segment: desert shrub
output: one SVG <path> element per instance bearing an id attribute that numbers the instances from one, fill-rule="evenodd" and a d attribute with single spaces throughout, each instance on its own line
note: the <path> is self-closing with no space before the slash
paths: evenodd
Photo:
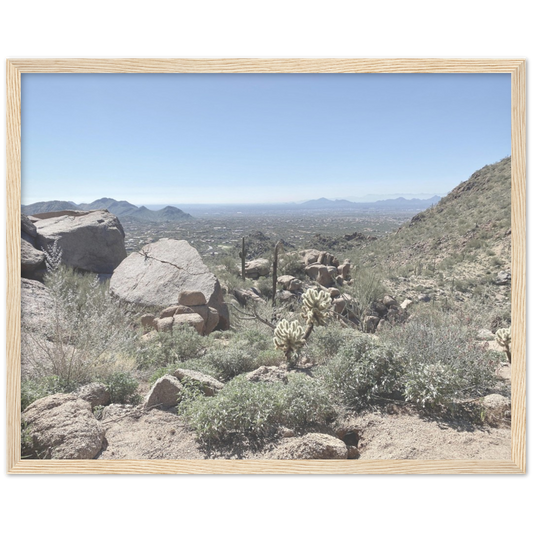
<path id="1" fill-rule="evenodd" d="M 374 302 L 382 298 L 385 294 L 386 290 L 381 280 L 381 276 L 375 269 L 357 268 L 353 275 L 353 280 L 352 285 L 344 286 L 342 289 L 350 298 L 346 306 L 346 310 L 356 317 L 361 328 L 363 327 L 364 319 Z"/>
<path id="2" fill-rule="evenodd" d="M 333 324 L 329 326 L 320 326 L 314 329 L 313 334 L 308 341 L 304 353 L 314 361 L 320 363 L 327 361 L 336 355 L 343 344 L 352 340 L 356 337 L 361 335 L 358 331 L 350 328 L 343 328 L 337 324 Z"/>
<path id="3" fill-rule="evenodd" d="M 478 249 L 485 245 L 485 241 L 479 238 L 476 238 L 469 240 L 466 245 L 467 250 L 468 249 Z"/>
<path id="4" fill-rule="evenodd" d="M 234 335 L 233 341 L 237 343 L 243 343 L 249 348 L 257 352 L 271 348 L 272 344 L 272 339 L 271 332 L 264 329 L 260 329 L 255 327 L 248 327 L 240 330 Z"/>
<path id="5" fill-rule="evenodd" d="M 281 425 L 297 429 L 316 423 L 324 423 L 334 412 L 327 392 L 318 381 L 301 375 L 291 375 L 287 384 L 279 383 L 252 383 L 242 376 L 234 379 L 214 397 L 200 397 L 196 395 L 183 399 L 178 408 L 180 414 L 184 416 L 201 440 L 224 440 L 235 434 L 259 437 L 271 434 Z"/>
<path id="6" fill-rule="evenodd" d="M 343 344 L 336 356 L 331 359 L 322 371 L 321 377 L 337 402 L 344 407 L 361 407 L 387 398 L 391 398 L 402 391 L 402 378 L 405 371 L 405 358 L 402 352 L 371 338 L 361 336 Z"/>
<path id="7" fill-rule="evenodd" d="M 256 288 L 260 291 L 264 298 L 271 300 L 273 295 L 273 285 L 272 278 L 266 277 L 261 277 L 255 284 Z"/>
<path id="8" fill-rule="evenodd" d="M 327 422 L 335 413 L 335 409 L 327 390 L 319 380 L 309 378 L 302 374 L 289 374 L 287 385 L 279 385 L 283 392 L 283 409 L 280 414 L 280 420 L 283 425 L 293 428 L 303 428 L 311 424 Z"/>
<path id="9" fill-rule="evenodd" d="M 205 363 L 215 369 L 216 378 L 225 381 L 229 380 L 240 374 L 253 370 L 258 367 L 252 355 L 247 351 L 237 347 L 230 346 L 223 349 L 215 350 L 209 353 L 203 358 Z"/>
<path id="10" fill-rule="evenodd" d="M 110 402 L 124 404 L 128 403 L 132 404 L 136 404 L 140 402 L 141 398 L 137 393 L 137 391 L 139 384 L 137 380 L 128 372 L 115 372 L 110 375 L 107 378 L 104 382 L 108 387 L 110 394 Z"/>
<path id="11" fill-rule="evenodd" d="M 299 256 L 295 253 L 290 253 L 288 254 L 284 254 L 279 258 L 278 274 L 279 276 L 286 275 L 290 275 L 302 280 L 306 280 L 305 267 L 303 262 Z"/>
<path id="12" fill-rule="evenodd" d="M 261 366 L 278 366 L 287 360 L 284 355 L 281 351 L 273 349 L 269 349 L 261 351 L 254 357 L 254 366 L 257 368 Z"/>
<path id="13" fill-rule="evenodd" d="M 50 291 L 52 305 L 43 323 L 43 335 L 30 331 L 24 331 L 22 337 L 23 357 L 32 378 L 39 379 L 49 376 L 56 376 L 70 387 L 75 388 L 80 384 L 103 379 L 114 371 L 129 369 L 134 365 L 130 355 L 135 349 L 135 334 L 129 323 L 128 315 L 129 309 L 112 298 L 109 292 L 107 283 L 100 283 L 96 275 L 81 275 L 64 266 L 57 266 L 46 275 L 45 282 Z"/>
<path id="14" fill-rule="evenodd" d="M 231 330 L 214 330 L 210 335 L 211 340 L 222 340 L 227 341 L 232 339 L 235 333 Z"/>
<path id="15" fill-rule="evenodd" d="M 178 358 L 161 359 L 162 367 L 153 373 L 151 381 L 155 382 L 161 376 L 172 372 L 179 367 L 198 371 L 224 381 L 229 380 L 240 374 L 254 370 L 262 365 L 269 366 L 278 365 L 284 361 L 284 355 L 274 349 L 271 335 L 266 331 L 254 328 L 250 328 L 226 335 L 221 339 L 211 339 L 201 354 L 196 357 L 183 360 Z M 205 340 L 205 337 L 198 337 Z"/>
<path id="16" fill-rule="evenodd" d="M 442 363 L 426 364 L 421 363 L 417 364 L 413 362 L 408 367 L 405 377 L 404 392 L 406 401 L 414 402 L 424 407 L 434 407 L 437 405 L 444 405 L 448 403 L 457 396 L 458 391 L 460 390 L 462 381 L 456 369 Z"/>
<path id="17" fill-rule="evenodd" d="M 278 365 L 285 360 L 284 356 L 280 352 L 275 350 L 272 340 L 272 330 L 269 328 L 260 324 L 255 324 L 239 330 L 238 330 L 231 340 L 229 345 L 247 352 L 253 359 L 253 369 L 263 365 L 267 366 Z"/>
<path id="18" fill-rule="evenodd" d="M 172 329 L 172 334 L 166 333 L 159 333 L 151 339 L 138 348 L 136 352 L 136 358 L 139 368 L 151 368 L 161 366 L 165 366 L 178 361 L 185 361 L 192 358 L 200 357 L 208 347 L 212 345 L 212 339 L 207 336 L 202 336 L 192 327 L 185 325 L 181 325 Z"/>
<path id="19" fill-rule="evenodd" d="M 59 393 L 67 393 L 71 392 L 75 389 L 75 385 L 67 383 L 68 382 L 57 376 L 53 375 L 37 379 L 27 378 L 22 379 L 21 384 L 21 410 L 25 409 L 31 404 L 37 400 L 46 396 Z"/>
<path id="20" fill-rule="evenodd" d="M 461 314 L 441 312 L 434 312 L 418 317 L 400 325 L 383 330 L 381 336 L 398 349 L 406 352 L 407 364 L 404 383 L 406 398 L 422 405 L 450 402 L 457 398 L 479 396 L 488 390 L 495 382 L 495 370 L 500 357 L 475 340 L 476 330 L 476 323 Z"/>
<path id="21" fill-rule="evenodd" d="M 240 268 L 240 259 L 236 254 L 232 253 L 230 254 L 221 256 L 217 256 L 215 265 L 214 259 L 207 257 L 204 258 L 205 262 L 216 275 L 222 285 L 230 293 L 235 289 L 241 289 L 246 287 L 249 282 L 242 279 Z"/>

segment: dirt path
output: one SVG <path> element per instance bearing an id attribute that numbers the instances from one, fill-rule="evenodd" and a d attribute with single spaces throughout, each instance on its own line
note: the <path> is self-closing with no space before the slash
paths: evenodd
<path id="1" fill-rule="evenodd" d="M 361 453 L 360 460 L 387 459 L 440 460 L 511 460 L 511 433 L 508 427 L 497 428 L 474 426 L 464 423 L 448 424 L 420 417 L 415 414 L 389 414 L 369 413 L 352 420 L 352 425 L 357 428 L 360 435 L 358 446 Z M 122 406 L 110 406 L 102 423 L 105 427 L 107 444 L 97 458 L 109 460 L 116 459 L 170 459 L 177 460 L 220 459 L 266 459 L 282 440 L 274 439 L 260 445 L 240 439 L 225 447 L 207 449 L 197 442 L 194 434 L 176 414 L 155 409 L 145 412 L 140 407 Z"/>

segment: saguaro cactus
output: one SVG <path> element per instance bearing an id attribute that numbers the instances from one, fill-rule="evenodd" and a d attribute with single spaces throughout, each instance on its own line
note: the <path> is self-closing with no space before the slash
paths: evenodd
<path id="1" fill-rule="evenodd" d="M 276 294 L 277 288 L 277 277 L 278 257 L 279 249 L 282 248 L 282 244 L 279 240 L 275 246 L 274 250 L 273 263 L 273 281 L 272 302 L 274 306 Z"/>
<path id="2" fill-rule="evenodd" d="M 245 280 L 245 271 L 246 253 L 245 242 L 245 238 L 243 235 L 242 240 L 242 244 L 241 251 L 239 255 L 241 259 L 241 271 L 242 279 Z"/>

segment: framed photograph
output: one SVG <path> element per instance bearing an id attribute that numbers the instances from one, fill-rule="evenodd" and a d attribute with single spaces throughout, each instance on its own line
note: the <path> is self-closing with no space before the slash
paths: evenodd
<path id="1" fill-rule="evenodd" d="M 6 81 L 6 451 L 6 474 L 13 474 L 306 474 L 502 474 L 526 474 L 526 354 L 525 325 L 526 193 L 526 57 L 425 58 L 315 57 L 223 57 L 125 57 L 121 58 L 83 57 L 7 57 L 4 61 Z M 510 409 L 510 425 L 511 435 L 510 460 L 374 459 L 222 459 L 167 460 L 121 459 L 28 459 L 22 456 L 21 408 L 22 404 L 21 371 L 21 295 L 21 224 L 22 206 L 26 203 L 22 190 L 22 171 L 42 163 L 44 179 L 53 174 L 52 164 L 47 168 L 46 150 L 53 150 L 53 145 L 43 146 L 42 159 L 24 159 L 23 138 L 27 135 L 21 110 L 24 106 L 23 76 L 35 74 L 60 74 L 66 76 L 80 74 L 126 74 L 131 77 L 153 74 L 200 74 L 234 76 L 241 74 L 289 74 L 302 77 L 311 75 L 322 76 L 322 80 L 332 74 L 393 75 L 458 74 L 506 74 L 510 76 L 510 97 L 511 153 L 500 156 L 510 158 L 511 174 L 510 264 L 511 318 L 508 333 L 512 339 L 512 362 L 509 366 L 511 388 Z M 341 202 L 346 202 L 338 185 L 349 183 L 348 173 L 343 166 L 341 150 L 322 165 L 319 159 L 320 145 L 313 138 L 313 131 L 323 144 L 323 154 L 342 141 L 343 122 L 335 122 L 333 116 L 342 115 L 342 105 L 352 105 L 349 96 L 337 103 L 334 89 L 329 87 L 324 91 L 331 99 L 321 116 L 334 133 L 330 143 L 318 132 L 323 124 L 306 119 L 304 104 L 300 108 L 300 116 L 310 134 L 290 147 L 301 151 L 302 161 L 308 158 L 315 162 L 316 169 L 331 177 L 336 172 L 343 177 L 329 185 L 334 189 L 330 196 Z M 236 135 L 237 142 L 246 144 L 246 133 L 255 119 L 262 117 L 265 130 L 257 135 L 257 144 L 265 143 L 265 149 L 272 159 L 280 158 L 294 174 L 299 176 L 299 185 L 303 184 L 306 172 L 314 172 L 310 164 L 300 169 L 279 144 L 274 143 L 276 126 L 269 124 L 269 115 L 273 116 L 274 108 L 272 102 L 264 103 L 259 113 L 244 91 L 232 100 L 232 104 L 248 106 L 246 113 L 237 115 L 242 129 Z M 232 171 L 239 173 L 238 165 L 227 164 L 224 176 L 219 185 L 201 181 L 216 166 L 204 160 L 204 175 L 194 174 L 193 163 L 188 160 L 182 164 L 194 176 L 182 191 L 181 203 L 195 204 L 198 191 L 213 192 L 207 203 L 230 202 L 228 193 L 233 185 L 232 194 L 237 195 L 244 181 L 233 178 Z M 187 95 L 191 98 L 191 111 L 182 109 L 183 116 L 187 115 L 192 138 L 201 132 L 201 126 L 194 122 L 196 112 L 199 122 L 207 123 L 210 113 L 216 113 L 219 120 L 232 120 L 231 112 L 221 108 L 216 102 L 206 110 L 193 103 L 194 92 L 205 89 L 191 82 Z M 370 148 L 371 142 L 361 133 L 359 139 L 362 145 L 375 150 L 375 157 L 387 158 L 387 146 L 400 139 L 401 133 L 387 136 L 387 126 L 377 127 L 366 132 L 378 144 L 380 134 L 384 137 L 380 149 Z M 289 175 L 272 181 L 285 194 L 281 201 L 296 205 L 299 201 L 330 202 L 324 198 L 312 197 L 297 197 L 303 189 L 290 187 Z M 147 154 L 147 161 L 142 163 L 139 155 L 134 162 L 125 163 L 133 174 L 140 163 L 148 173 L 156 158 L 164 158 L 172 149 L 171 143 L 165 143 Z M 145 187 L 134 200 L 125 195 L 115 200 L 129 200 L 138 205 L 151 204 L 154 209 L 163 209 L 162 196 L 141 200 L 150 187 Z M 138 122 L 130 111 L 129 120 L 130 130 L 158 128 L 160 123 L 143 115 Z M 165 94 L 166 103 L 154 104 L 159 113 L 158 118 L 169 131 L 174 131 L 165 114 L 165 105 L 172 106 L 172 94 Z M 376 97 L 373 117 L 379 122 L 381 115 L 384 123 L 392 108 L 382 109 L 382 103 Z M 84 171 L 84 193 L 91 195 L 90 170 L 90 153 L 84 156 L 87 167 Z M 266 186 L 256 188 L 257 199 L 267 202 L 277 200 L 267 195 L 273 191 Z M 222 159 L 231 144 L 221 140 L 212 157 Z M 262 160 L 252 149 L 247 152 L 243 149 L 242 158 L 248 157 L 250 165 Z M 399 111 L 396 121 L 405 121 L 407 131 L 416 128 L 416 122 L 409 123 L 409 117 Z M 283 105 L 298 107 L 300 103 L 297 89 Z M 81 164 L 73 157 L 72 161 L 65 161 L 69 170 L 63 170 L 63 178 Z M 479 237 L 468 244 L 467 251 L 483 246 L 481 232 Z M 244 189 L 234 203 L 245 204 L 251 189 Z M 268 171 L 258 171 L 255 180 L 269 182 Z M 281 347 L 290 363 L 288 344 L 281 339 L 276 346 Z M 378 315 L 360 316 L 356 324 L 363 324 L 369 318 L 380 320 Z M 434 190 L 440 183 L 432 183 L 427 192 L 446 193 L 450 190 Z M 101 139 L 101 146 L 111 164 L 115 164 L 105 147 L 106 139 Z M 127 142 L 139 142 L 138 151 L 142 152 L 142 138 L 135 139 L 133 134 Z M 424 102 L 427 116 L 431 116 L 431 98 Z M 377 175 L 370 179 L 378 189 L 383 183 Z M 230 89 L 225 86 L 221 90 L 230 102 Z M 49 200 L 67 200 L 64 198 L 34 198 L 30 201 Z M 306 104 L 314 105 L 313 95 L 309 92 Z M 502 127 L 487 120 L 487 129 Z M 265 291 L 271 290 L 276 295 L 276 285 L 268 287 L 265 281 Z M 384 192 L 368 189 L 360 195 Z M 419 264 L 419 269 L 432 269 L 430 264 Z M 124 92 L 124 109 L 131 103 Z M 337 262 L 335 274 L 342 278 L 340 267 Z M 72 99 L 70 112 L 76 112 L 75 105 L 76 100 Z M 225 130 L 221 127 L 216 133 L 223 139 Z M 274 253 L 274 277 L 277 267 L 277 254 Z M 180 132 L 180 142 L 186 142 L 187 136 Z M 191 139 L 190 151 L 195 154 L 196 147 Z M 294 128 L 294 138 L 304 131 Z M 206 241 L 205 252 L 214 248 Z M 453 159 L 453 152 L 440 160 Z M 55 139 L 66 138 L 67 130 Z M 290 122 L 283 122 L 284 127 L 291 129 Z M 346 155 L 350 150 L 348 145 L 343 145 Z M 113 100 L 112 106 L 119 107 L 118 100 Z M 265 91 L 277 92 L 275 88 L 268 87 Z M 241 158 L 236 149 L 232 157 Z M 436 129 L 440 119 L 435 113 Z M 242 275 L 244 280 L 244 253 L 242 267 Z M 489 280 L 489 272 L 486 268 L 485 279 Z M 457 109 L 450 108 L 449 113 L 457 113 Z M 410 89 L 404 88 L 406 99 Z M 315 262 L 324 264 L 323 257 Z M 387 312 L 383 297 L 382 308 Z M 169 202 L 177 202 L 169 195 Z M 433 140 L 438 143 L 439 139 L 437 134 Z M 484 161 L 488 166 L 495 161 Z M 183 200 L 187 191 L 189 200 Z M 114 128 L 111 119 L 108 126 Z M 150 97 L 145 91 L 143 98 Z M 44 118 L 41 126 L 46 125 Z"/>

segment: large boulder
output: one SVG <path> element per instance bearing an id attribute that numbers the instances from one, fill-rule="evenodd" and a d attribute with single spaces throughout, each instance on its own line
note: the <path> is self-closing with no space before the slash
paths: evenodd
<path id="1" fill-rule="evenodd" d="M 229 329 L 229 310 L 224 302 L 220 283 L 203 262 L 197 250 L 184 240 L 162 239 L 143 247 L 141 251 L 130 254 L 116 269 L 110 281 L 110 291 L 124 301 L 143 306 L 158 308 L 162 310 L 168 307 L 179 305 L 188 300 L 192 293 L 203 293 L 207 306 L 215 309 L 219 316 L 218 329 Z M 183 293 L 188 295 L 184 301 Z"/>
<path id="2" fill-rule="evenodd" d="M 21 291 L 22 331 L 34 333 L 42 332 L 48 321 L 53 305 L 53 300 L 49 289 L 43 284 L 37 281 L 22 278 L 21 283 Z"/>
<path id="3" fill-rule="evenodd" d="M 288 439 L 279 446 L 273 453 L 272 459 L 291 460 L 342 459 L 348 459 L 348 450 L 345 443 L 341 440 L 335 437 L 329 435 L 317 433 L 310 433 L 300 437 Z"/>
<path id="4" fill-rule="evenodd" d="M 21 274 L 22 278 L 34 279 L 39 281 L 43 280 L 44 273 L 46 272 L 45 255 L 42 251 L 36 248 L 38 235 L 37 230 L 34 224 L 27 215 L 21 214 Z"/>
<path id="5" fill-rule="evenodd" d="M 203 393 L 207 396 L 214 396 L 216 393 L 224 388 L 224 384 L 212 377 L 193 370 L 183 369 L 178 369 L 174 372 L 173 376 L 182 382 L 190 381 L 191 382 L 202 389 Z"/>
<path id="6" fill-rule="evenodd" d="M 51 247 L 56 239 L 62 251 L 62 262 L 70 267 L 101 274 L 111 274 L 114 270 L 127 256 L 124 241 L 124 231 L 117 217 L 106 210 L 85 211 L 69 211 L 34 215 L 35 225 L 37 232 L 37 243 L 40 248 Z"/>
<path id="7" fill-rule="evenodd" d="M 259 258 L 246 263 L 245 264 L 245 277 L 253 279 L 257 279 L 262 276 L 263 277 L 268 276 L 270 271 L 270 263 L 267 259 Z"/>
<path id="8" fill-rule="evenodd" d="M 171 375 L 164 375 L 155 382 L 145 399 L 144 408 L 147 409 L 157 407 L 167 409 L 176 406 L 179 402 L 179 396 L 183 388 L 181 382 L 175 377 Z"/>
<path id="9" fill-rule="evenodd" d="M 35 247 L 37 238 L 37 230 L 34 224 L 27 215 L 23 214 L 21 216 L 21 238 L 30 244 Z"/>
<path id="10" fill-rule="evenodd" d="M 105 431 L 91 411 L 91 404 L 73 394 L 56 394 L 38 400 L 30 405 L 22 414 L 22 420 L 25 428 L 24 432 L 23 453 L 33 458 L 48 459 L 93 459 L 100 451 L 104 443 Z"/>
<path id="11" fill-rule="evenodd" d="M 279 367 L 273 366 L 262 366 L 250 372 L 245 375 L 245 376 L 248 381 L 255 382 L 271 382 L 269 383 L 279 382 L 288 383 L 288 374 L 287 370 Z"/>
<path id="12" fill-rule="evenodd" d="M 45 254 L 32 246 L 28 241 L 21 237 L 21 276 L 24 278 L 42 280 L 45 270 Z"/>

